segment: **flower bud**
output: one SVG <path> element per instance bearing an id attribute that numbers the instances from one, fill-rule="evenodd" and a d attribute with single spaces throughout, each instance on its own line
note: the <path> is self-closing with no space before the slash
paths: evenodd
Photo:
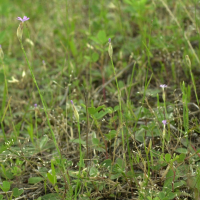
<path id="1" fill-rule="evenodd" d="M 108 53 L 111 59 L 112 59 L 113 51 L 112 45 L 111 42 L 111 38 L 109 38 L 109 42 Z"/>
<path id="2" fill-rule="evenodd" d="M 17 32 L 17 36 L 20 42 L 22 41 L 23 29 L 23 22 L 21 22 L 18 27 Z"/>

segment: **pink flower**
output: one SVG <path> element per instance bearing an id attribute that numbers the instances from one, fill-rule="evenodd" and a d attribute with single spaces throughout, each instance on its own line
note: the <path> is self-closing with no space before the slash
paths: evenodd
<path id="1" fill-rule="evenodd" d="M 162 84 L 159 86 L 163 89 L 167 87 L 167 85 L 166 84 Z"/>
<path id="2" fill-rule="evenodd" d="M 26 16 L 24 16 L 23 19 L 21 17 L 17 17 L 17 21 L 18 20 L 22 22 L 24 22 L 30 19 L 31 18 L 29 18 Z"/>
<path id="3" fill-rule="evenodd" d="M 167 124 L 167 120 L 162 120 L 163 125 L 165 126 Z"/>

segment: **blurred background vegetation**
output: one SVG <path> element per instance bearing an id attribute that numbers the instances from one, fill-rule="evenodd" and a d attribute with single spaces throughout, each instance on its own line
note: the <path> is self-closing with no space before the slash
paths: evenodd
<path id="1" fill-rule="evenodd" d="M 71 153 L 73 148 L 69 144 L 69 136 L 74 130 L 74 137 L 78 139 L 78 134 L 73 121 L 73 112 L 69 109 L 72 98 L 80 113 L 82 132 L 86 133 L 86 111 L 79 105 L 86 104 L 85 99 L 89 99 L 87 106 L 97 106 L 102 105 L 113 108 L 118 105 L 117 89 L 108 52 L 108 39 L 111 38 L 113 50 L 113 61 L 117 75 L 121 73 L 118 79 L 123 110 L 123 118 L 127 128 L 139 131 L 141 130 L 132 123 L 143 117 L 150 118 L 154 117 L 152 110 L 159 107 L 159 101 L 163 102 L 160 84 L 168 84 L 166 94 L 167 98 L 166 105 L 176 104 L 182 101 L 183 90 L 187 93 L 186 102 L 198 103 L 194 90 L 196 85 L 198 97 L 200 82 L 199 78 L 200 50 L 199 41 L 200 9 L 199 2 L 195 0 L 117 0 L 110 1 L 104 0 L 99 1 L 91 0 L 35 0 L 31 1 L 19 0 L 0 0 L 0 41 L 4 54 L 4 68 L 0 64 L 0 100 L 1 108 L 0 112 L 1 118 L 1 152 L 13 146 L 15 152 L 27 146 L 27 155 L 37 155 L 38 151 L 34 143 L 39 139 L 43 146 L 43 135 L 47 134 L 51 138 L 44 114 L 38 112 L 38 120 L 35 116 L 34 103 L 42 109 L 40 97 L 33 81 L 16 33 L 20 22 L 16 17 L 28 16 L 29 20 L 24 23 L 23 44 L 29 61 L 47 106 L 51 123 L 54 128 L 55 134 L 61 149 L 67 148 Z M 113 129 L 117 130 L 123 124 L 118 124 L 118 114 L 107 117 L 105 121 L 99 122 L 104 134 Z M 56 151 L 51 141 L 43 152 L 48 154 Z M 189 56 L 194 77 L 194 82 L 191 78 L 191 72 L 185 59 L 185 55 Z M 176 117 L 172 109 L 168 115 L 170 121 Z M 191 130 L 196 130 L 199 122 L 197 116 L 194 127 L 191 124 Z M 158 134 L 162 134 L 162 130 L 157 130 L 154 123 L 153 129 Z M 5 136 L 8 141 L 14 140 L 9 145 L 5 145 Z M 183 87 L 183 80 L 188 88 L 188 94 Z M 66 132 L 56 127 L 67 126 Z M 24 144 L 18 148 L 18 138 Z M 161 121 L 165 115 L 161 112 L 159 120 Z M 103 83 L 107 84 L 105 89 L 101 89 Z M 4 166 L 10 168 L 10 162 Z M 12 178 L 17 174 L 12 171 Z M 5 85 L 5 81 L 8 85 L 8 92 Z M 66 118 L 60 117 L 61 112 Z M 31 138 L 31 144 L 26 139 Z M 1 154 L 3 160 L 6 154 Z M 137 142 L 144 142 L 141 138 Z M 79 156 L 76 151 L 73 155 Z M 145 109 L 141 112 L 142 105 Z M 10 110 L 6 106 L 10 104 Z M 93 128 L 96 132 L 98 128 Z M 177 120 L 172 122 L 176 124 Z"/>

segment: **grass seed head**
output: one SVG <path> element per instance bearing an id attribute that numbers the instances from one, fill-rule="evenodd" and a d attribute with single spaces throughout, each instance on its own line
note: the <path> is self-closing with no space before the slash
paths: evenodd
<path id="1" fill-rule="evenodd" d="M 79 114 L 75 106 L 74 105 L 72 100 L 71 99 L 72 108 L 73 106 L 74 115 L 77 121 L 79 121 Z"/>
<path id="2" fill-rule="evenodd" d="M 109 38 L 109 42 L 107 43 L 109 43 L 108 52 L 109 55 L 112 60 L 113 53 L 113 50 L 111 42 L 111 38 Z"/>
<path id="3" fill-rule="evenodd" d="M 185 56 L 185 57 L 187 65 L 191 68 L 191 63 L 190 59 L 188 55 Z"/>

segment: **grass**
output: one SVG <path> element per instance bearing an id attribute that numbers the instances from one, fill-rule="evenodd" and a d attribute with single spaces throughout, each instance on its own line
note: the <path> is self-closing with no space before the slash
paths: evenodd
<path id="1" fill-rule="evenodd" d="M 14 2 L 10 0 L 1 0 L 0 7 L 1 14 L 0 35 L 0 121 L 0 199 L 34 199 L 41 200 L 54 199 L 89 200 L 122 199 L 157 200 L 200 199 L 200 164 L 199 91 L 199 58 L 200 54 L 199 37 L 199 7 L 197 1 L 176 0 L 142 0 L 138 1 L 132 0 L 94 1 L 80 0 L 75 3 L 69 0 L 49 1 L 50 2 L 35 0 L 33 5 L 27 1 L 21 0 Z M 22 40 L 18 39 L 16 32 L 20 22 L 15 19 L 24 16 L 30 17 L 28 21 L 24 22 Z M 167 87 L 159 87 L 165 83 Z"/>

